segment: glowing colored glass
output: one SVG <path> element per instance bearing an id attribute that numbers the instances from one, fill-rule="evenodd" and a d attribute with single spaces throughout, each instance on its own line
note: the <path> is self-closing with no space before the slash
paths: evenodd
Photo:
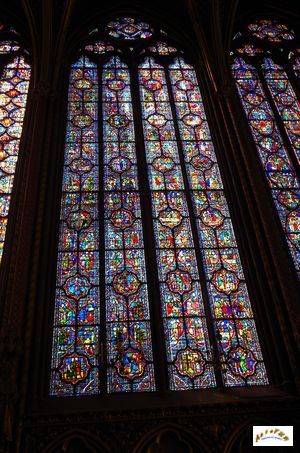
<path id="1" fill-rule="evenodd" d="M 279 42 L 289 40 L 294 40 L 294 34 L 293 30 L 290 30 L 287 25 L 278 23 L 277 21 L 265 20 L 260 20 L 247 26 L 249 31 L 256 37 L 271 42 Z"/>
<path id="2" fill-rule="evenodd" d="M 262 49 L 255 47 L 251 44 L 244 44 L 243 46 L 237 49 L 237 52 L 242 55 L 244 54 L 248 56 L 254 56 L 258 55 L 262 53 Z"/>
<path id="3" fill-rule="evenodd" d="M 106 278 L 106 305 L 108 384 L 108 392 L 155 391 L 149 308 L 140 201 L 138 186 L 135 141 L 129 71 L 126 64 L 122 63 L 118 57 L 112 57 L 110 61 L 104 65 L 102 82 L 103 100 L 103 130 L 104 168 L 104 199 L 106 266 L 105 272 Z"/>
<path id="4" fill-rule="evenodd" d="M 100 323 L 99 290 L 99 230 L 98 191 L 99 187 L 98 176 L 99 172 L 98 153 L 98 80 L 96 64 L 89 61 L 86 57 L 82 57 L 71 68 L 68 101 L 68 117 L 66 137 L 62 200 L 61 208 L 56 290 L 52 355 L 51 394 L 57 396 L 98 394 L 99 390 L 99 327 Z"/>
<path id="5" fill-rule="evenodd" d="M 20 47 L 17 42 L 11 41 L 4 41 L 0 42 L 0 54 L 8 54 L 12 52 L 18 51 L 20 48 Z"/>
<path id="6" fill-rule="evenodd" d="M 215 332 L 218 345 L 223 380 L 225 386 L 264 385 L 268 383 L 246 284 L 228 208 L 223 189 L 222 182 L 201 96 L 194 68 L 180 58 L 170 65 L 169 69 L 186 169 L 196 217 L 200 246 L 203 258 L 205 274 Z"/>
<path id="7" fill-rule="evenodd" d="M 144 137 L 150 189 L 152 200 L 152 211 L 155 235 L 155 241 L 159 279 L 170 386 L 171 390 L 180 390 L 212 387 L 216 385 L 212 361 L 212 357 L 205 317 L 194 243 L 191 228 L 174 127 L 164 69 L 151 58 L 147 58 L 139 67 L 140 92 L 142 107 Z"/>
<path id="8" fill-rule="evenodd" d="M 127 40 L 132 40 L 143 39 L 151 37 L 154 31 L 151 29 L 149 24 L 142 22 L 136 20 L 136 19 L 129 17 L 120 17 L 115 20 L 108 23 L 106 29 L 109 35 L 116 38 Z"/>
<path id="9" fill-rule="evenodd" d="M 167 43 L 163 42 L 159 41 L 161 42 L 157 42 L 153 45 L 149 47 L 149 51 L 152 53 L 162 55 L 172 55 L 172 54 L 177 52 L 177 49 L 174 47 L 169 46 Z"/>
<path id="10" fill-rule="evenodd" d="M 276 64 L 269 58 L 265 58 L 262 65 L 262 70 L 276 106 L 284 125 L 287 134 L 299 163 L 300 163 L 300 104 L 285 72 L 282 67 Z"/>
<path id="11" fill-rule="evenodd" d="M 30 65 L 24 61 L 23 56 L 18 56 L 5 65 L 0 80 L 0 183 L 0 262 L 2 257 L 8 219 L 11 195 L 18 156 L 24 117 L 30 77 Z M 15 50 L 11 47 L 8 51 Z"/>
<path id="12" fill-rule="evenodd" d="M 300 212 L 299 185 L 296 174 L 280 134 L 272 111 L 255 68 L 240 58 L 236 58 L 232 68 L 237 87 L 245 110 L 252 133 L 264 170 L 287 240 L 296 269 L 300 276 L 300 254 L 299 250 L 300 230 Z M 282 87 L 282 91 L 274 91 L 274 98 L 282 93 L 282 115 L 284 115 L 284 104 L 290 101 L 292 107 L 296 101 L 293 92 L 288 91 L 289 83 L 285 78 L 279 79 L 270 77 L 269 85 L 273 84 L 275 88 Z M 289 107 L 286 111 L 286 122 L 294 121 L 290 115 L 294 115 L 294 109 Z M 280 96 L 276 102 L 280 103 Z"/>
<path id="13" fill-rule="evenodd" d="M 300 79 L 300 58 L 296 58 L 293 66 L 296 76 Z"/>
<path id="14" fill-rule="evenodd" d="M 96 41 L 95 43 L 86 45 L 85 48 L 86 51 L 92 52 L 96 54 L 104 54 L 107 52 L 113 51 L 114 49 L 114 47 L 109 43 L 107 43 L 103 41 Z"/>

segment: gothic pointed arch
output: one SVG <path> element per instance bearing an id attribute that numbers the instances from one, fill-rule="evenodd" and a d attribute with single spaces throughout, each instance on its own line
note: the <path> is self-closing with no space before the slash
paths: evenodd
<path id="1" fill-rule="evenodd" d="M 200 453 L 207 453 L 207 449 L 204 443 L 194 435 L 194 433 L 185 428 L 174 423 L 165 423 L 151 430 L 146 434 L 143 437 L 133 449 L 133 453 L 154 453 L 158 452 L 171 453 L 192 453 L 196 451 Z"/>

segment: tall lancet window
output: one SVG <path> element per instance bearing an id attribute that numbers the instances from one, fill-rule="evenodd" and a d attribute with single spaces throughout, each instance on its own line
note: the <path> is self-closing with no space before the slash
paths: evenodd
<path id="1" fill-rule="evenodd" d="M 18 158 L 24 118 L 30 77 L 30 65 L 27 59 L 28 55 L 21 47 L 19 34 L 12 28 L 7 28 L 0 23 L 0 264 L 2 258 L 4 247 L 9 215 L 14 179 Z"/>
<path id="2" fill-rule="evenodd" d="M 68 99 L 68 112 L 60 223 L 50 389 L 52 396 L 84 395 L 124 392 L 152 392 L 161 389 L 161 382 L 168 381 L 168 388 L 175 391 L 219 387 L 266 385 L 268 381 L 243 270 L 195 70 L 183 53 L 167 41 L 167 35 L 144 22 L 130 17 L 121 17 L 107 24 L 103 31 L 94 33 L 71 66 Z"/>
<path id="3" fill-rule="evenodd" d="M 296 270 L 300 276 L 300 209 L 299 180 L 300 144 L 300 113 L 299 90 L 299 50 L 296 43 L 295 33 L 284 24 L 269 20 L 260 20 L 249 25 L 243 35 L 237 35 L 235 41 L 235 49 L 232 53 L 233 60 L 232 69 L 238 90 L 261 161 L 286 238 Z"/>

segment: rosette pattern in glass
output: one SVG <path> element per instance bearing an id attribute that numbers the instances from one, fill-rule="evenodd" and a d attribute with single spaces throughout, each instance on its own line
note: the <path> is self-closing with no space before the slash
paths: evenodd
<path id="1" fill-rule="evenodd" d="M 262 65 L 261 65 L 264 76 L 274 101 L 275 105 L 282 120 L 287 134 L 294 152 L 299 163 L 300 163 L 300 104 L 285 72 L 282 67 L 277 64 L 275 64 L 273 60 L 269 58 L 265 58 Z"/>
<path id="2" fill-rule="evenodd" d="M 139 21 L 134 18 L 130 17 L 120 17 L 113 21 L 112 21 L 107 24 L 106 30 L 111 37 L 120 39 L 129 40 L 145 39 L 151 37 L 153 33 L 153 31 L 148 23 L 143 22 Z"/>
<path id="3" fill-rule="evenodd" d="M 105 54 L 105 53 L 114 51 L 114 47 L 111 44 L 104 41 L 97 41 L 93 43 L 86 45 L 85 48 L 86 51 L 91 52 L 95 54 Z"/>
<path id="4" fill-rule="evenodd" d="M 282 225 L 296 269 L 300 273 L 300 252 L 299 248 L 300 234 L 300 208 L 299 185 L 296 173 L 279 131 L 272 111 L 257 72 L 255 68 L 240 58 L 236 58 L 232 68 L 233 74 L 242 103 L 245 110 L 252 133 L 263 167 Z M 288 98 L 284 94 L 282 102 L 286 102 L 289 98 L 294 103 L 294 97 Z M 285 80 L 282 87 L 287 87 Z"/>
<path id="5" fill-rule="evenodd" d="M 216 385 L 211 352 L 199 278 L 199 274 L 187 203 L 183 177 L 181 169 L 170 103 L 164 69 L 151 58 L 147 58 L 139 67 L 139 77 L 143 127 L 149 183 L 152 202 L 152 210 L 159 281 L 169 377 L 169 385 L 172 390 L 182 390 L 212 387 Z"/>
<path id="6" fill-rule="evenodd" d="M 98 78 L 96 65 L 83 56 L 71 68 L 68 98 L 68 116 L 66 136 L 60 224 L 54 322 L 52 355 L 51 394 L 56 396 L 97 394 L 99 390 L 99 326 L 100 322 L 99 303 L 99 228 L 98 193 L 99 187 L 98 176 L 99 172 L 98 155 Z"/>
<path id="7" fill-rule="evenodd" d="M 204 267 L 214 328 L 218 346 L 223 381 L 225 386 L 264 385 L 268 382 L 248 292 L 227 204 L 217 161 L 195 72 L 192 67 L 181 58 L 170 65 L 169 71 L 185 163 L 197 223 L 200 246 L 204 263 Z"/>
<path id="8" fill-rule="evenodd" d="M 19 150 L 24 118 L 31 71 L 30 66 L 22 56 L 17 56 L 10 62 L 5 65 L 0 80 L 0 263 L 2 257 L 10 206 L 11 196 Z M 14 43 L 3 42 L 1 48 L 3 53 L 18 50 Z"/>
<path id="9" fill-rule="evenodd" d="M 294 33 L 287 25 L 276 22 L 278 21 L 274 21 L 263 19 L 248 25 L 248 29 L 251 34 L 260 39 L 275 43 L 285 41 L 289 41 L 294 39 Z"/>
<path id="10" fill-rule="evenodd" d="M 122 63 L 118 57 L 113 58 L 104 66 L 102 83 L 103 99 L 103 138 L 104 160 L 104 195 L 106 267 L 106 287 L 105 291 L 107 336 L 108 392 L 151 391 L 155 390 L 147 283 L 139 190 L 138 184 L 135 140 L 129 71 L 126 64 Z"/>
<path id="11" fill-rule="evenodd" d="M 151 53 L 160 55 L 164 56 L 168 56 L 173 54 L 177 52 L 177 49 L 174 47 L 169 46 L 166 42 L 160 41 L 156 42 L 153 45 L 149 46 L 149 50 Z"/>

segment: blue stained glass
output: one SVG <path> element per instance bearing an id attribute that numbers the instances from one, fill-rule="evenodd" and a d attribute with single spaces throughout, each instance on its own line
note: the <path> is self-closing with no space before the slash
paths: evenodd
<path id="1" fill-rule="evenodd" d="M 154 374 L 151 339 L 149 307 L 144 250 L 140 202 L 138 190 L 137 168 L 129 69 L 118 57 L 112 57 L 110 61 L 104 65 L 102 82 L 103 102 L 103 129 L 105 212 L 106 283 L 106 310 L 108 357 L 108 392 L 138 392 L 155 390 Z"/>
<path id="2" fill-rule="evenodd" d="M 221 372 L 225 386 L 263 385 L 268 383 L 265 367 L 263 361 L 241 263 L 220 174 L 197 80 L 194 69 L 180 57 L 170 65 L 169 70 L 186 168 L 197 222 L 199 238 L 204 264 L 205 274 L 221 363 Z M 251 323 L 251 329 L 247 328 Z"/>
<path id="3" fill-rule="evenodd" d="M 240 97 L 247 116 L 252 133 L 264 170 L 287 240 L 288 245 L 297 271 L 300 277 L 300 257 L 299 250 L 300 222 L 299 183 L 294 169 L 280 134 L 272 111 L 258 76 L 256 69 L 242 59 L 236 58 L 232 70 Z M 289 82 L 278 68 L 272 67 L 273 77 L 267 72 L 268 81 L 275 97 L 281 93 L 290 97 L 292 104 L 296 102 L 293 92 L 289 91 Z M 279 108 L 280 100 L 276 99 L 280 113 L 284 110 L 285 95 L 282 100 L 283 104 Z M 277 94 L 276 87 L 282 83 L 282 90 Z M 291 140 L 297 140 L 291 131 Z M 287 123 L 299 121 L 295 120 L 287 120 Z M 274 79 L 276 84 L 272 85 Z"/>
<path id="4" fill-rule="evenodd" d="M 142 116 L 148 171 L 148 177 L 151 191 L 153 220 L 155 235 L 155 241 L 159 279 L 170 386 L 171 390 L 185 390 L 216 386 L 212 361 L 212 357 L 203 305 L 199 276 L 186 199 L 183 178 L 179 158 L 172 114 L 165 77 L 164 69 L 151 58 L 147 58 L 139 67 L 140 92 L 142 103 Z"/>
<path id="5" fill-rule="evenodd" d="M 12 191 L 19 150 L 28 91 L 31 71 L 30 66 L 22 56 L 18 56 L 5 65 L 0 80 L 0 133 L 1 137 L 0 144 L 0 263 L 2 258 L 10 205 Z M 14 43 L 5 41 L 0 44 L 0 53 L 9 53 L 19 49 Z"/>
<path id="6" fill-rule="evenodd" d="M 96 65 L 83 56 L 71 68 L 68 101 L 68 118 L 66 136 L 63 187 L 61 209 L 56 291 L 52 356 L 51 395 L 59 396 L 99 394 L 99 326 L 100 322 L 99 291 L 99 230 L 98 195 L 99 185 L 98 178 L 99 170 L 97 146 L 98 140 L 98 79 Z"/>
<path id="7" fill-rule="evenodd" d="M 284 125 L 287 134 L 296 157 L 300 164 L 300 104 L 285 72 L 282 67 L 274 63 L 272 59 L 266 57 L 262 65 L 262 69 L 269 88 L 276 106 Z"/>

